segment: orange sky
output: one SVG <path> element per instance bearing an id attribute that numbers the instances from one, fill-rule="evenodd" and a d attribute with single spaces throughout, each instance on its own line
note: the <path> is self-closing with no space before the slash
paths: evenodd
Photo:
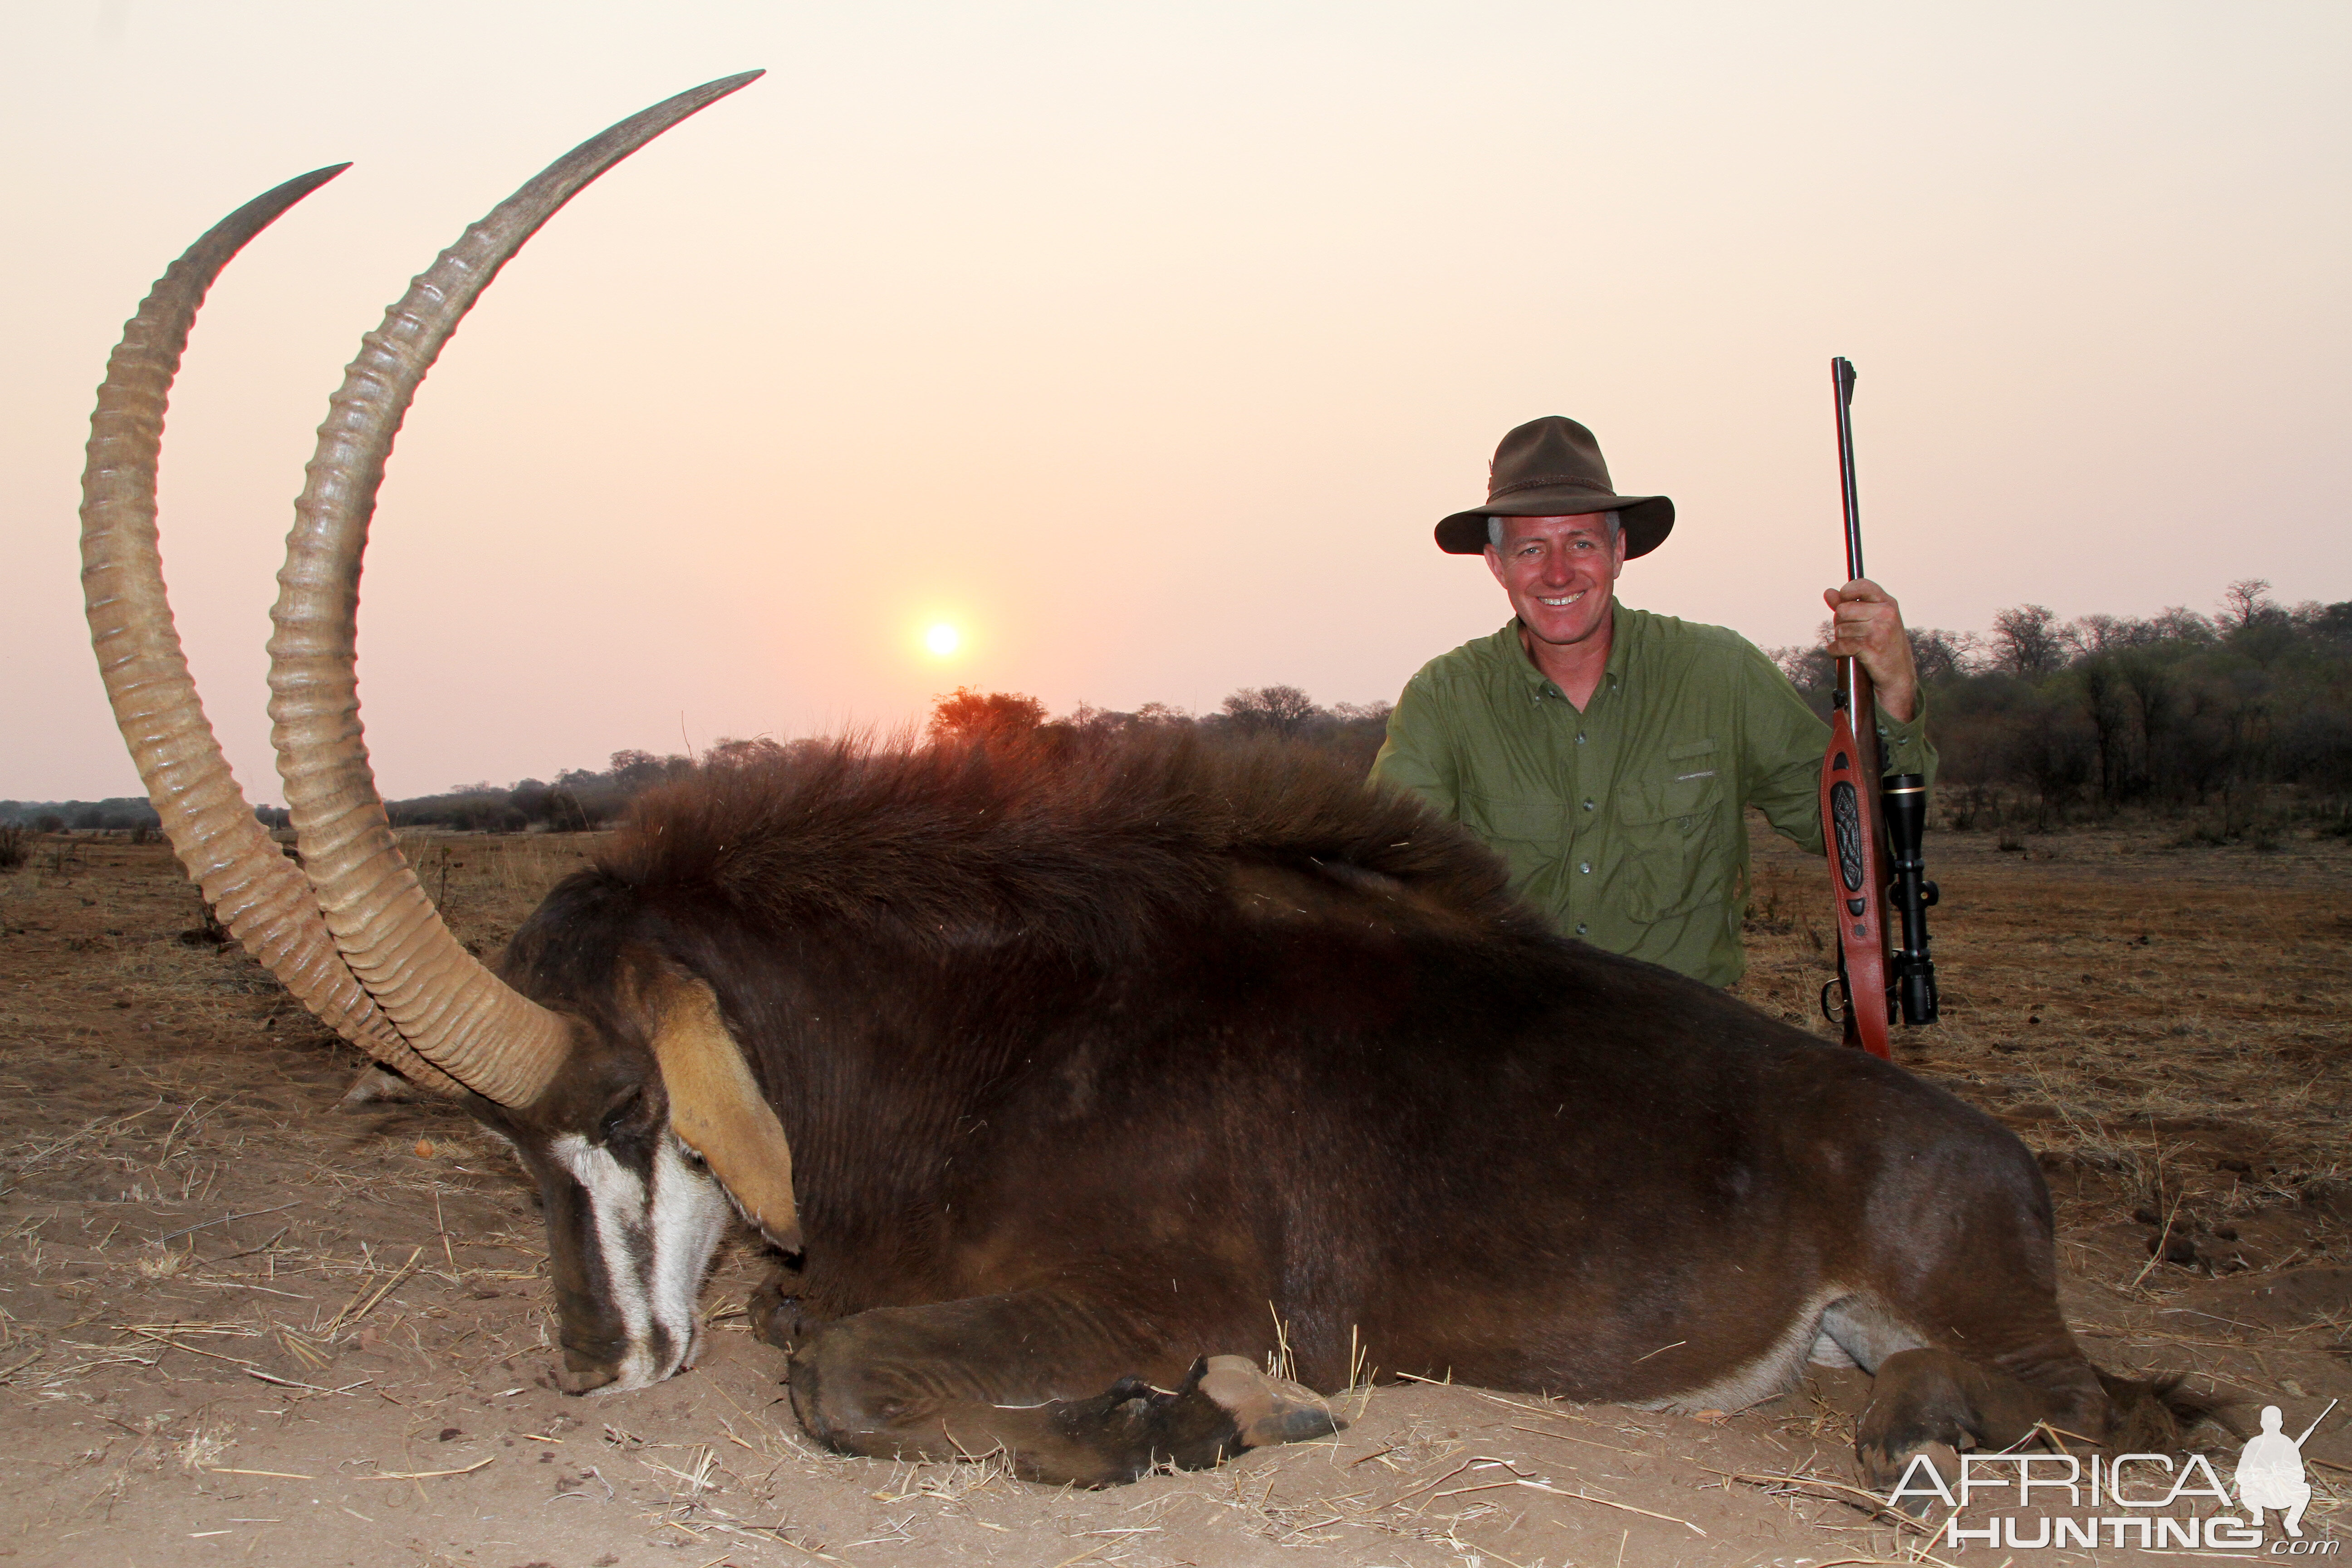
<path id="1" fill-rule="evenodd" d="M 277 799 L 261 703 L 270 581 L 317 423 L 362 331 L 460 227 L 574 142 L 685 86 L 753 66 L 772 74 L 627 163 L 557 217 L 488 296 L 428 381 L 394 456 L 364 583 L 362 673 L 371 745 L 389 795 L 597 764 L 610 750 L 904 722 L 959 682 L 1101 705 L 1212 707 L 1234 687 L 1288 681 L 1326 701 L 1386 699 L 1427 658 L 1499 624 L 1506 611 L 1483 567 L 1430 544 L 1435 517 L 1482 499 L 1486 457 L 1508 425 L 1558 411 L 1598 430 L 1622 488 L 1675 496 L 1677 532 L 1620 585 L 1629 603 L 1735 626 L 1764 645 L 1809 639 L 1839 563 L 1826 358 L 1853 356 L 1870 561 L 1916 624 L 1979 629 L 2005 605 L 2143 614 L 2262 575 L 2288 601 L 2351 597 L 2347 93 L 2352 13 L 2341 5 L 498 5 L 430 35 L 418 7 L 107 3 L 20 15 L 1 72 L 15 289 L 1 403 L 0 796 L 47 798 L 135 793 L 80 626 L 73 517 L 91 392 L 121 321 L 162 267 L 218 216 L 298 171 L 356 161 L 234 264 L 200 323 L 170 417 L 163 499 L 166 565 L 207 703 L 254 799 Z M 952 660 L 921 649 L 937 620 L 964 630 Z"/>

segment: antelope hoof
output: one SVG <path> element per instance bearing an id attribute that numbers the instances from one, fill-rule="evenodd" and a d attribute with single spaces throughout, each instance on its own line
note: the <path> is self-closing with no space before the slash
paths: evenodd
<path id="1" fill-rule="evenodd" d="M 782 1275 L 775 1273 L 753 1290 L 747 1303 L 747 1315 L 754 1340 L 790 1353 L 805 1331 L 800 1299 L 784 1293 Z"/>
<path id="2" fill-rule="evenodd" d="M 1312 1439 L 1334 1434 L 1341 1426 L 1326 1400 L 1301 1384 L 1267 1375 L 1246 1359 L 1234 1354 L 1210 1357 L 1198 1388 L 1231 1416 L 1238 1429 L 1240 1447 L 1251 1448 Z"/>
<path id="3" fill-rule="evenodd" d="M 407 1079 L 378 1064 L 372 1063 L 362 1068 L 338 1101 L 338 1109 L 351 1110 L 373 1103 L 396 1103 L 422 1101 L 431 1098 Z"/>
<path id="4" fill-rule="evenodd" d="M 1948 1489 L 1961 1475 L 1961 1462 L 1958 1453 L 1947 1443 L 1931 1442 L 1895 1456 L 1874 1445 L 1864 1445 L 1858 1453 L 1865 1487 L 1885 1496 L 1901 1485 L 1915 1460 L 1925 1456 Z M 1915 1489 L 1900 1499 L 1892 1500 L 1890 1506 L 1914 1518 L 1924 1519 L 1929 1514 L 1937 1500 L 1926 1490 Z"/>

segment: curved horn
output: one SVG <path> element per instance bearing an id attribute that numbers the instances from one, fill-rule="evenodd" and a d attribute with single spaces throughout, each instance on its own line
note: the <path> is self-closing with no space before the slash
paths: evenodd
<path id="1" fill-rule="evenodd" d="M 582 188 L 656 135 L 764 73 L 754 71 L 708 84 L 639 113 L 570 153 L 474 226 L 419 278 L 363 344 L 331 405 L 290 535 L 270 640 L 273 739 L 304 863 L 325 919 L 351 968 L 417 1051 L 481 1096 L 511 1106 L 533 1101 L 559 1070 L 569 1048 L 564 1021 L 502 984 L 450 935 L 399 850 L 368 763 L 355 692 L 355 621 L 362 552 L 385 462 L 405 412 L 432 363 L 482 290 L 534 232 Z"/>
<path id="2" fill-rule="evenodd" d="M 299 1001 L 345 1038 L 430 1089 L 456 1094 L 461 1086 L 412 1052 L 344 964 L 305 879 L 259 826 L 214 736 L 189 671 L 170 609 L 158 552 L 156 484 L 164 410 L 193 322 L 213 281 L 239 249 L 293 205 L 350 166 L 340 164 L 297 177 L 249 203 L 213 227 L 169 268 L 126 326 L 99 393 L 84 475 L 81 543 L 86 610 L 103 681 L 123 737 L 176 854 L 224 924 Z"/>

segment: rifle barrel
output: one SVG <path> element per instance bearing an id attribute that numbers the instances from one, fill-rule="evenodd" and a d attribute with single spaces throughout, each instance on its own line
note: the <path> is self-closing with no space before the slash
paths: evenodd
<path id="1" fill-rule="evenodd" d="M 1837 432 L 1848 573 L 1850 581 L 1864 576 L 1859 513 L 1858 489 L 1851 420 L 1851 405 L 1857 374 L 1852 363 L 1842 356 L 1833 358 L 1832 365 L 1836 407 Z"/>

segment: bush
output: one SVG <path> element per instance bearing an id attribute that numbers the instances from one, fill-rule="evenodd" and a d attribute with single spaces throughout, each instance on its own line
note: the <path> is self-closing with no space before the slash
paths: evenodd
<path id="1" fill-rule="evenodd" d="M 1032 734 L 1045 722 L 1046 711 L 1043 701 L 1025 694 L 982 691 L 961 686 L 951 693 L 936 698 L 927 733 L 934 742 L 1003 742 Z"/>

